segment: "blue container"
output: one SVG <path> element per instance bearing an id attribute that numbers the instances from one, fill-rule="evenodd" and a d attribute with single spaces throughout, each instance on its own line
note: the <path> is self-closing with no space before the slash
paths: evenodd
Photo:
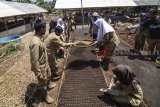
<path id="1" fill-rule="evenodd" d="M 1 38 L 0 39 L 0 43 L 7 43 L 19 40 L 21 39 L 21 36 L 19 35 L 12 35 L 14 36 L 9 36 Z"/>

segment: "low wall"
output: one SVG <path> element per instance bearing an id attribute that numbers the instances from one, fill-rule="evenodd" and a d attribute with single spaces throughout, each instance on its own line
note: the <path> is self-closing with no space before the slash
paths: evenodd
<path id="1" fill-rule="evenodd" d="M 3 37 L 5 37 L 9 35 L 9 36 L 14 35 L 21 35 L 26 33 L 30 31 L 31 31 L 31 24 L 28 24 L 21 26 L 8 30 L 8 34 L 7 35 L 7 31 L 0 32 L 0 38 Z"/>

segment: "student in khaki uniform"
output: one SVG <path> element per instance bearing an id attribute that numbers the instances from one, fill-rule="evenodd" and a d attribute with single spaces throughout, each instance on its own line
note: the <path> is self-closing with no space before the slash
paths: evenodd
<path id="1" fill-rule="evenodd" d="M 134 107 L 138 107 L 143 104 L 143 106 L 146 106 L 143 100 L 143 92 L 139 84 L 141 84 L 134 78 L 136 77 L 132 70 L 129 66 L 123 65 L 119 65 L 117 66 L 112 70 L 114 75 L 114 77 L 112 81 L 114 83 L 111 83 L 109 88 L 107 89 L 101 89 L 99 90 L 105 93 L 103 94 L 108 94 L 112 95 L 113 99 L 118 103 Z"/>
<path id="2" fill-rule="evenodd" d="M 72 26 L 74 26 L 76 30 L 76 25 L 75 19 L 75 15 L 71 15 L 71 30 L 73 30 Z"/>
<path id="3" fill-rule="evenodd" d="M 101 19 L 96 20 L 95 24 L 99 27 L 98 28 L 97 40 L 94 44 L 94 45 L 97 44 L 99 45 L 99 53 L 105 53 L 105 56 L 103 55 L 104 57 L 106 56 L 107 58 L 103 58 L 103 60 L 101 62 L 102 66 L 104 70 L 108 70 L 110 59 L 114 53 L 114 51 L 116 47 L 120 42 L 117 35 L 116 35 L 115 31 L 112 26 L 107 23 L 103 18 L 99 18 Z"/>
<path id="4" fill-rule="evenodd" d="M 71 21 L 71 14 L 68 18 L 67 23 L 67 29 L 66 27 L 67 35 L 67 42 L 69 42 L 69 40 L 71 33 L 72 22 Z"/>
<path id="5" fill-rule="evenodd" d="M 61 27 L 57 26 L 55 29 L 55 31 L 48 36 L 46 40 L 46 43 L 49 60 L 49 65 L 51 69 L 52 74 L 52 78 L 55 79 L 59 79 L 61 77 L 63 70 L 62 72 L 62 68 L 59 67 L 60 63 L 61 63 L 58 59 L 57 57 L 58 51 L 60 47 L 67 47 L 75 44 L 73 43 L 64 43 L 60 38 L 61 33 L 62 35 L 63 29 Z"/>
<path id="6" fill-rule="evenodd" d="M 50 77 L 51 73 L 50 68 L 48 64 L 48 58 L 45 43 L 44 45 L 44 40 L 43 35 L 45 34 L 46 30 L 46 24 L 43 20 L 39 19 L 37 20 L 36 21 L 34 26 L 35 30 L 35 35 L 32 37 L 29 48 L 30 50 L 30 57 L 31 65 L 31 69 L 35 74 L 35 75 L 37 78 L 39 83 L 38 85 L 46 91 L 47 95 L 44 96 L 47 103 L 51 103 L 55 100 L 49 96 L 47 90 L 47 88 L 50 89 L 54 88 L 56 86 L 55 82 L 53 85 L 50 81 Z"/>
<path id="7" fill-rule="evenodd" d="M 57 22 L 56 22 L 52 20 L 50 22 L 49 34 L 53 33 L 55 28 L 57 27 Z M 60 48 L 58 54 L 59 52 L 58 56 L 61 58 L 64 58 L 65 57 L 64 53 L 65 55 L 65 49 L 62 47 Z M 60 38 L 64 43 L 65 41 L 62 35 L 61 34 Z M 61 27 L 61 26 L 60 25 L 60 27 Z"/>

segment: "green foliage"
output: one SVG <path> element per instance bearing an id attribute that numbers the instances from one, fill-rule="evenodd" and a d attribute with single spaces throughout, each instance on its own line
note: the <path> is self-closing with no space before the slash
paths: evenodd
<path id="1" fill-rule="evenodd" d="M 42 2 L 41 3 L 39 2 L 40 3 L 37 2 L 36 4 L 41 7 L 47 10 L 51 10 L 54 9 L 54 3 L 50 3 L 44 2 L 46 3 Z"/>
<path id="2" fill-rule="evenodd" d="M 36 5 L 40 5 L 44 3 L 44 0 L 37 0 L 36 3 Z"/>
<path id="3" fill-rule="evenodd" d="M 0 59 L 1 59 L 10 55 L 15 52 L 22 50 L 24 47 L 20 42 L 12 42 L 10 43 L 9 43 L 4 46 L 0 48 Z"/>
<path id="4" fill-rule="evenodd" d="M 49 10 L 53 10 L 55 5 L 55 3 L 53 1 L 52 3 L 44 2 L 44 0 L 36 0 L 36 3 L 35 4 L 49 11 Z M 17 2 L 27 3 L 31 3 L 33 1 L 31 0 L 17 0 Z M 11 0 L 5 0 L 8 1 L 13 1 Z"/>

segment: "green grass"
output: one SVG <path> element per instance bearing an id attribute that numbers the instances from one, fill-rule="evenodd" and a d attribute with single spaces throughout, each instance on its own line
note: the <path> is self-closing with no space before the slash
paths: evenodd
<path id="1" fill-rule="evenodd" d="M 1 62 L 5 59 L 7 59 L 5 58 L 15 53 L 16 52 L 17 52 L 21 50 L 25 48 L 24 47 L 21 42 L 17 41 L 19 42 L 13 42 L 9 43 L 4 46 L 0 48 L 0 62 Z"/>

